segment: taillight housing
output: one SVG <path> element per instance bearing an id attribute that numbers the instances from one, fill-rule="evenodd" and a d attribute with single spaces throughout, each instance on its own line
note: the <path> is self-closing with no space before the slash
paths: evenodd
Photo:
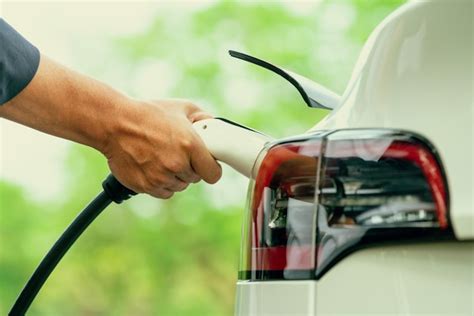
<path id="1" fill-rule="evenodd" d="M 372 130 L 344 130 L 307 135 L 277 142 L 271 145 L 262 153 L 255 170 L 255 180 L 250 183 L 248 210 L 244 225 L 239 280 L 317 279 L 342 258 L 357 249 L 382 243 L 444 239 L 453 237 L 448 218 L 448 193 L 442 166 L 433 146 L 419 136 L 407 132 Z"/>

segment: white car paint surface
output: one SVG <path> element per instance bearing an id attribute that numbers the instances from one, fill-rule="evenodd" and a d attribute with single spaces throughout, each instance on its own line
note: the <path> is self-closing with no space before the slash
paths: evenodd
<path id="1" fill-rule="evenodd" d="M 235 315 L 474 315 L 474 259 L 473 120 L 473 2 L 468 0 L 450 1 L 434 0 L 411 2 L 401 7 L 382 22 L 372 34 L 364 47 L 340 104 L 328 116 L 309 131 L 355 128 L 389 128 L 417 133 L 429 140 L 437 150 L 446 173 L 449 192 L 449 216 L 457 241 L 437 241 L 374 247 L 356 251 L 339 261 L 318 280 L 292 281 L 241 281 L 237 283 Z"/>

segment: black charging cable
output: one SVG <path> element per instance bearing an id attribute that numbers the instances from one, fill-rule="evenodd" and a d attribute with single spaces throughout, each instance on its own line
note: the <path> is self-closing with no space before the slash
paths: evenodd
<path id="1" fill-rule="evenodd" d="M 113 175 L 109 175 L 102 183 L 103 190 L 74 220 L 63 233 L 46 255 L 40 263 L 26 284 L 10 311 L 8 315 L 13 316 L 23 316 L 25 314 L 38 293 L 54 269 L 62 258 L 74 243 L 87 228 L 96 218 L 111 202 L 120 203 L 136 194 L 121 184 Z"/>

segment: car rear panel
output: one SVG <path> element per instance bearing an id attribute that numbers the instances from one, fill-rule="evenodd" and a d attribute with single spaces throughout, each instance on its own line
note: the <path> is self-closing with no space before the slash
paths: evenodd
<path id="1" fill-rule="evenodd" d="M 474 263 L 474 242 L 443 242 L 443 243 L 415 244 L 400 246 L 395 245 L 361 250 L 348 256 L 329 271 L 319 281 L 270 281 L 258 282 L 240 281 L 237 285 L 237 297 L 235 315 L 306 315 L 310 316 L 335 315 L 474 315 L 473 291 L 474 277 L 473 271 Z"/>
<path id="2" fill-rule="evenodd" d="M 321 279 L 317 282 L 315 302 L 316 306 L 316 315 L 401 315 L 473 315 L 473 291 L 474 243 L 470 242 L 447 242 L 445 243 L 427 243 L 366 249 L 353 254 L 337 265 Z"/>

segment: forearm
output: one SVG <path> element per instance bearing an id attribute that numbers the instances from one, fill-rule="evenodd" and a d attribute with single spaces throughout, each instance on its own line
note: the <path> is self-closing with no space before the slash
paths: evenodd
<path id="1" fill-rule="evenodd" d="M 58 137 L 64 138 L 90 146 L 103 152 L 107 141 L 119 119 L 127 109 L 125 105 L 130 106 L 131 102 L 127 97 L 104 84 L 68 69 L 52 61 L 45 56 L 41 56 L 40 64 L 37 72 L 30 84 L 19 94 L 14 98 L 0 107 L 0 116 L 5 118 Z"/>
<path id="2" fill-rule="evenodd" d="M 107 159 L 111 171 L 122 184 L 136 192 L 146 192 L 160 198 L 169 198 L 175 192 L 184 190 L 189 183 L 197 182 L 201 178 L 210 183 L 216 182 L 221 174 L 221 169 L 205 147 L 202 141 L 193 129 L 191 122 L 210 117 L 191 102 L 182 100 L 165 100 L 150 102 L 133 100 L 116 91 L 104 84 L 68 69 L 41 55 L 38 70 L 32 80 L 22 91 L 0 107 L 0 116 L 46 133 L 87 145 L 100 151 Z"/>

